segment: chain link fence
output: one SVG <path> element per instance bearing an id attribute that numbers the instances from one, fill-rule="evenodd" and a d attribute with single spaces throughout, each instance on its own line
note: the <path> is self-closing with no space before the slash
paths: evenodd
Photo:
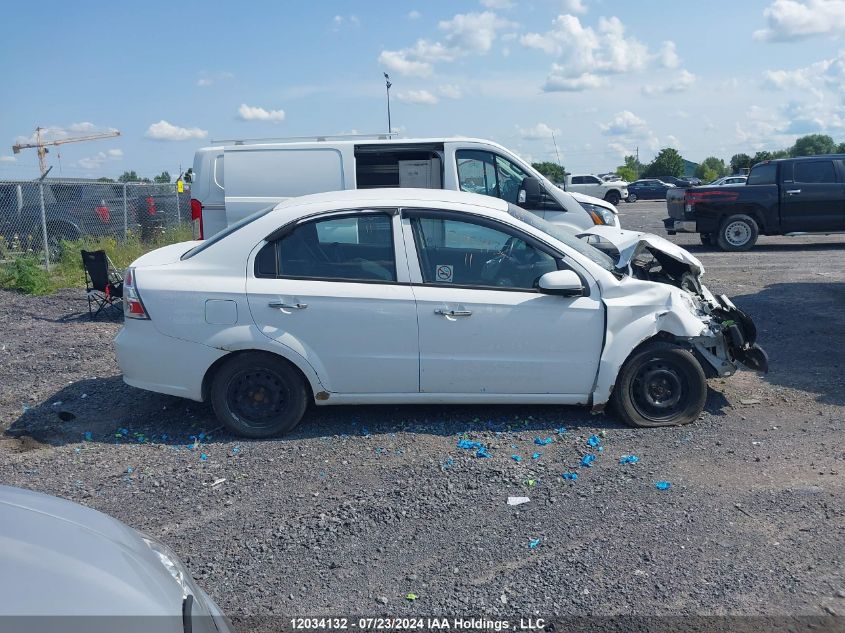
<path id="1" fill-rule="evenodd" d="M 152 243 L 172 228 L 190 224 L 190 195 L 188 185 L 180 194 L 175 183 L 166 184 L 139 182 L 120 183 L 55 179 L 40 181 L 0 181 L 0 264 L 22 256 L 34 256 L 42 259 L 47 269 L 59 256 L 63 242 L 91 238 L 111 237 L 120 240 L 133 238 Z"/>

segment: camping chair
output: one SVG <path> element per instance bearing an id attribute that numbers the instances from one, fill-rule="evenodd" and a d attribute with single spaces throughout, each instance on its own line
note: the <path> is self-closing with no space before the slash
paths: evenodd
<path id="1" fill-rule="evenodd" d="M 103 250 L 89 252 L 82 249 L 81 254 L 85 274 L 86 290 L 89 308 L 89 315 L 93 321 L 106 307 L 122 314 L 123 279 Z M 97 311 L 93 310 L 93 305 L 97 305 Z"/>

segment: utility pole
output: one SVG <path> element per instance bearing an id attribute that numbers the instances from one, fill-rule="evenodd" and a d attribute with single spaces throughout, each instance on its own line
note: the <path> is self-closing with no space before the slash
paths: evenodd
<path id="1" fill-rule="evenodd" d="M 637 178 L 639 178 L 640 172 L 639 150 L 638 146 L 637 145 L 636 150 L 636 168 Z"/>
<path id="2" fill-rule="evenodd" d="M 388 134 L 392 133 L 391 117 L 390 108 L 390 89 L 392 85 L 389 79 L 389 75 L 385 72 L 383 73 L 385 80 L 387 99 L 387 106 L 388 128 Z"/>
<path id="3" fill-rule="evenodd" d="M 561 162 L 560 156 L 556 142 L 555 135 L 556 134 L 552 133 L 552 138 L 556 153 L 557 161 L 558 165 L 563 173 L 563 184 L 564 190 L 566 186 L 566 182 L 565 178 L 566 174 Z"/>

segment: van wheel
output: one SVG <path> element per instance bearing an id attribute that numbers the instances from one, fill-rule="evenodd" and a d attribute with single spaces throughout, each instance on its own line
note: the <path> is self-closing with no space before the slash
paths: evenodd
<path id="1" fill-rule="evenodd" d="M 616 412 L 627 424 L 638 427 L 654 427 L 689 424 L 697 419 L 704 407 L 707 391 L 705 376 L 700 364 L 691 352 L 675 344 L 663 341 L 652 341 L 643 345 L 630 356 L 621 369 L 612 396 L 612 404 Z"/>
<path id="2" fill-rule="evenodd" d="M 717 238 L 717 242 L 720 248 L 725 251 L 745 251 L 749 250 L 753 247 L 757 240 L 759 233 L 758 225 L 752 217 L 742 214 L 729 216 L 725 219 L 720 228 Z"/>
<path id="3" fill-rule="evenodd" d="M 235 356 L 221 366 L 214 377 L 211 389 L 211 400 L 216 416 L 229 429 L 236 434 L 251 438 L 264 438 L 287 433 L 294 429 L 302 419 L 307 406 L 307 391 L 302 377 L 288 362 L 272 354 L 264 352 L 250 352 Z"/>
<path id="4" fill-rule="evenodd" d="M 621 198 L 620 194 L 616 191 L 611 191 L 606 194 L 604 200 L 615 206 L 619 204 Z"/>

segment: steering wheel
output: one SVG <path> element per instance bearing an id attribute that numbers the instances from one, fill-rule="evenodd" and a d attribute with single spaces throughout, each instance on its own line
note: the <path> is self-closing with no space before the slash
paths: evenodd
<path id="1" fill-rule="evenodd" d="M 515 264 L 519 264 L 519 260 L 515 257 L 514 252 L 518 239 L 514 237 L 509 237 L 495 256 L 484 263 L 480 272 L 481 278 L 486 281 L 495 281 L 495 285 L 507 286 L 512 284 L 511 279 L 499 279 L 499 274 L 505 262 L 511 262 Z"/>

